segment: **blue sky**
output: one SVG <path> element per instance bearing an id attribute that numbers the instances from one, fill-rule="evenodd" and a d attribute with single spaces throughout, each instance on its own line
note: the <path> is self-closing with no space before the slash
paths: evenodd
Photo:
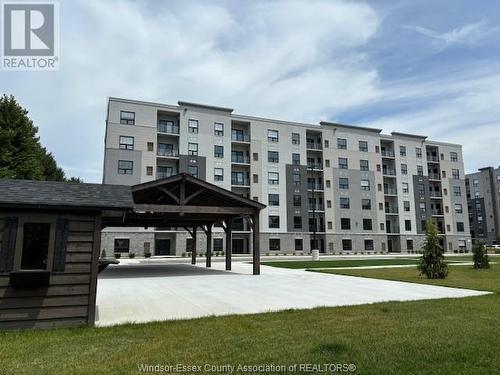
<path id="1" fill-rule="evenodd" d="M 105 121 L 106 97 L 114 96 L 171 103 L 181 100 L 233 107 L 237 113 L 316 123 L 321 119 L 383 128 L 384 132 L 397 131 L 429 135 L 432 139 L 463 144 L 466 169 L 470 172 L 487 165 L 498 166 L 500 162 L 497 149 L 500 144 L 500 2 L 496 1 L 266 1 L 81 1 L 61 2 L 61 68 L 55 72 L 0 72 L 0 91 L 15 96 L 29 111 L 40 132 L 41 139 L 69 175 L 81 176 L 87 182 L 101 182 Z"/>

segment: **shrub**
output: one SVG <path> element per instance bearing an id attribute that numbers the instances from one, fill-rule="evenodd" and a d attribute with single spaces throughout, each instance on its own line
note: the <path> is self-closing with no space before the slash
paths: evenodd
<path id="1" fill-rule="evenodd" d="M 420 274 L 426 275 L 430 279 L 445 279 L 449 271 L 447 265 L 444 261 L 444 252 L 442 247 L 439 243 L 439 237 L 437 228 L 433 221 L 429 220 L 427 223 L 427 235 L 423 250 L 423 254 L 418 267 Z"/>
<path id="2" fill-rule="evenodd" d="M 106 251 L 107 250 L 103 249 L 100 256 L 102 258 L 106 258 L 107 254 L 106 255 Z"/>
<path id="3" fill-rule="evenodd" d="M 186 253 L 184 252 L 182 252 L 181 257 L 186 257 Z"/>
<path id="4" fill-rule="evenodd" d="M 484 242 L 481 241 L 474 245 L 472 250 L 473 254 L 473 264 L 474 262 L 473 268 L 476 269 L 486 269 L 490 267 L 489 262 L 489 258 L 487 254 L 487 252 L 484 246 Z"/>
<path id="5" fill-rule="evenodd" d="M 458 250 L 456 249 L 455 248 L 454 253 L 458 253 Z"/>
<path id="6" fill-rule="evenodd" d="M 135 253 L 130 253 L 129 252 L 128 257 L 131 259 L 135 258 Z"/>
<path id="7" fill-rule="evenodd" d="M 270 253 L 268 252 L 267 251 L 266 256 L 270 256 Z"/>
<path id="8" fill-rule="evenodd" d="M 121 253 L 114 253 L 115 260 L 116 259 L 120 259 L 121 257 Z"/>
<path id="9" fill-rule="evenodd" d="M 465 252 L 463 251 L 465 250 L 461 249 L 460 248 L 459 253 L 463 254 Z"/>
<path id="10" fill-rule="evenodd" d="M 150 258 L 152 255 L 150 251 L 148 250 L 144 252 L 144 257 L 146 258 Z"/>
<path id="11" fill-rule="evenodd" d="M 226 254 L 224 253 L 226 252 L 222 251 L 220 252 L 221 256 L 224 256 Z"/>

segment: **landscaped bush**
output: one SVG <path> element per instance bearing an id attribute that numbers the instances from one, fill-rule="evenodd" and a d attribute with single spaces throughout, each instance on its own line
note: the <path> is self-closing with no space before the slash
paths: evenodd
<path id="1" fill-rule="evenodd" d="M 145 251 L 144 253 L 144 257 L 146 258 L 150 258 L 152 255 L 150 251 Z"/>
<path id="2" fill-rule="evenodd" d="M 473 252 L 473 261 L 474 263 L 473 268 L 476 269 L 486 269 L 490 267 L 489 262 L 489 258 L 487 254 L 487 252 L 484 246 L 484 242 L 480 242 L 474 245 L 472 252 Z"/>
<path id="3" fill-rule="evenodd" d="M 181 255 L 181 257 L 186 257 L 186 253 L 184 252 L 182 252 Z"/>
<path id="4" fill-rule="evenodd" d="M 131 259 L 135 258 L 135 253 L 130 253 L 129 252 L 128 257 Z"/>
<path id="5" fill-rule="evenodd" d="M 114 253 L 115 260 L 116 259 L 120 259 L 121 257 L 121 253 Z"/>
<path id="6" fill-rule="evenodd" d="M 427 234 L 426 241 L 423 248 L 423 254 L 418 267 L 421 274 L 426 275 L 430 279 L 445 279 L 448 273 L 448 267 L 444 260 L 444 252 L 442 247 L 439 243 L 439 237 L 437 228 L 433 221 L 429 220 L 427 223 Z"/>
<path id="7" fill-rule="evenodd" d="M 458 250 L 456 249 L 455 248 L 454 253 L 458 253 Z"/>

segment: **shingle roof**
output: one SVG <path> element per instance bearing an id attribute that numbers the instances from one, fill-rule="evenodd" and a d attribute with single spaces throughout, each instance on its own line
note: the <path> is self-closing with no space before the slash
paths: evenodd
<path id="1" fill-rule="evenodd" d="M 67 182 L 40 181 L 26 180 L 0 179 L 0 206 L 33 206 L 48 207 L 52 206 L 88 209 L 96 208 L 99 209 L 115 209 L 132 208 L 134 204 L 130 186 L 94 184 Z"/>

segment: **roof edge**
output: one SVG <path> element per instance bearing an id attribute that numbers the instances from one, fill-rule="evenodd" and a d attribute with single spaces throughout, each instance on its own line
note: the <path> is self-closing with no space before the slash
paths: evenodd
<path id="1" fill-rule="evenodd" d="M 189 102 L 185 101 L 178 101 L 178 105 L 182 107 L 195 107 L 219 111 L 232 113 L 234 109 L 226 107 L 214 106 L 205 104 Z"/>
<path id="2" fill-rule="evenodd" d="M 353 125 L 344 124 L 332 122 L 324 121 L 320 121 L 319 125 L 326 126 L 332 126 L 341 127 L 345 128 L 358 130 L 371 132 L 380 133 L 382 132 L 382 129 L 366 127 Z"/>
<path id="3" fill-rule="evenodd" d="M 394 131 L 390 133 L 392 134 L 390 135 L 395 136 L 399 136 L 415 138 L 422 139 L 427 139 L 427 136 L 418 135 L 409 133 L 396 132 Z"/>

